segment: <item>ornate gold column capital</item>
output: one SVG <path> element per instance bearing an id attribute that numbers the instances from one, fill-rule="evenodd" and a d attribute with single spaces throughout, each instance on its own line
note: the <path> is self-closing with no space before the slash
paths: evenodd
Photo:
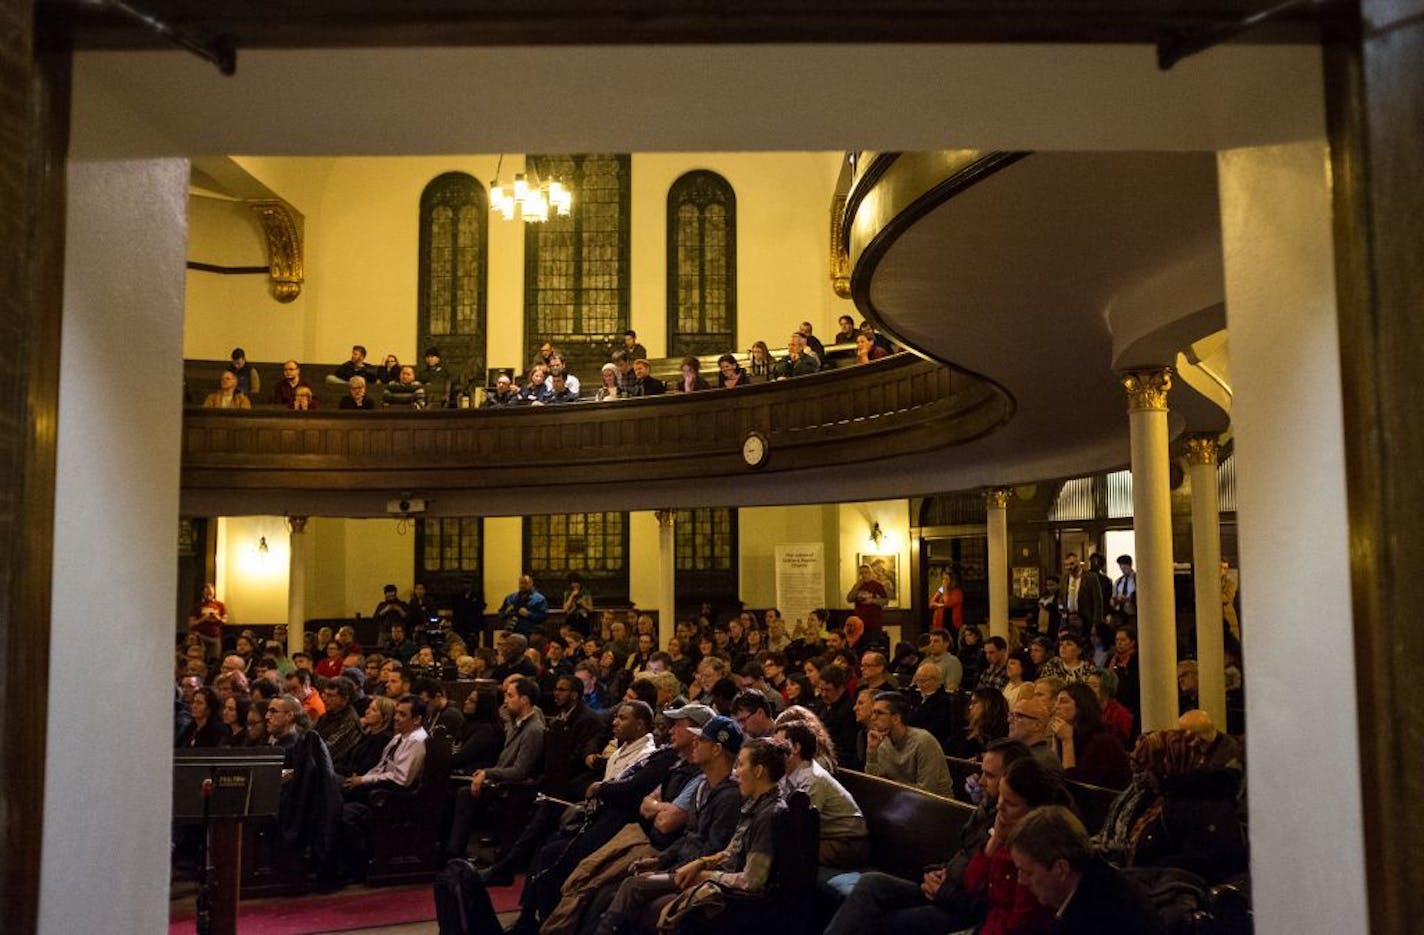
<path id="1" fill-rule="evenodd" d="M 1186 460 L 1188 464 L 1213 465 L 1217 464 L 1219 448 L 1216 436 L 1211 434 L 1194 434 L 1185 437 L 1186 449 Z"/>
<path id="2" fill-rule="evenodd" d="M 1172 384 L 1170 367 L 1157 369 L 1128 371 L 1121 374 L 1120 378 L 1127 395 L 1129 412 L 1136 411 L 1167 411 L 1167 396 Z"/>
<path id="3" fill-rule="evenodd" d="M 1008 501 L 1012 494 L 1009 488 L 989 488 L 984 491 L 984 496 L 987 508 L 1001 510 L 1006 509 Z"/>
<path id="4" fill-rule="evenodd" d="M 308 520 L 308 516 L 289 516 L 287 520 L 290 530 L 293 535 L 300 535 L 304 533 Z"/>
<path id="5" fill-rule="evenodd" d="M 261 223 L 268 245 L 271 284 L 274 296 L 280 302 L 291 302 L 300 294 L 304 280 L 304 251 L 301 215 L 287 203 L 279 199 L 248 201 Z"/>
<path id="6" fill-rule="evenodd" d="M 664 509 L 655 511 L 655 515 L 660 528 L 671 528 L 674 524 L 676 511 L 668 509 Z"/>

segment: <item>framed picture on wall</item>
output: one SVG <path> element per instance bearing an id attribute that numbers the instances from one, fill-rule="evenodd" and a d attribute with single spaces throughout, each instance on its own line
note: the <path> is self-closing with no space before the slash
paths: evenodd
<path id="1" fill-rule="evenodd" d="M 1039 597 L 1039 568 L 1031 566 L 1022 566 L 1013 568 L 1014 594 L 1015 598 L 1035 600 Z"/>
<path id="2" fill-rule="evenodd" d="M 901 606 L 899 594 L 899 575 L 898 554 L 857 553 L 857 575 L 860 565 L 869 565 L 876 580 L 886 589 L 888 608 L 897 608 Z"/>

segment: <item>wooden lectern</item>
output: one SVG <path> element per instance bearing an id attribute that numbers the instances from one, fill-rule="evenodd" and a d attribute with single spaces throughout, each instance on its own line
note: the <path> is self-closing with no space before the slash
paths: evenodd
<path id="1" fill-rule="evenodd" d="M 241 872 L 241 824 L 245 819 L 276 816 L 279 809 L 284 752 L 278 747 L 183 749 L 175 751 L 174 778 L 174 821 L 202 821 L 205 835 L 202 887 L 198 896 L 197 935 L 235 935 Z"/>

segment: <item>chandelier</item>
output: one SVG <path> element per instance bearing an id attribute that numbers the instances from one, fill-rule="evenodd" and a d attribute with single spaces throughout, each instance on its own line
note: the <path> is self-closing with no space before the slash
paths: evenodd
<path id="1" fill-rule="evenodd" d="M 564 218 L 570 214 L 572 202 L 572 192 L 559 180 L 542 181 L 536 172 L 514 174 L 513 186 L 506 186 L 502 181 L 502 154 L 498 161 L 495 178 L 490 184 L 490 206 L 506 220 L 512 220 L 518 217 L 528 223 L 546 222 L 552 213 Z"/>

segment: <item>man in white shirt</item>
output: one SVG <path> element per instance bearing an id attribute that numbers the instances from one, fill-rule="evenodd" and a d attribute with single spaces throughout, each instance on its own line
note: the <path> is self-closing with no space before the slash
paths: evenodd
<path id="1" fill-rule="evenodd" d="M 366 823 L 370 809 L 365 800 L 369 791 L 378 785 L 404 787 L 410 787 L 418 781 L 424 763 L 427 734 L 422 725 L 426 705 L 416 696 L 407 694 L 398 699 L 392 723 L 396 734 L 384 749 L 377 765 L 364 774 L 348 777 L 343 784 L 346 799 L 342 812 L 340 860 L 343 880 L 359 881 L 364 879 L 367 862 Z"/>
<path id="2" fill-rule="evenodd" d="M 838 869 L 850 869 L 866 866 L 870 857 L 868 831 L 863 814 L 850 793 L 823 767 L 815 761 L 816 735 L 805 722 L 793 721 L 776 727 L 776 735 L 787 742 L 791 751 L 787 757 L 787 772 L 780 782 L 784 796 L 796 791 L 804 791 L 820 815 L 819 864 Z"/>

